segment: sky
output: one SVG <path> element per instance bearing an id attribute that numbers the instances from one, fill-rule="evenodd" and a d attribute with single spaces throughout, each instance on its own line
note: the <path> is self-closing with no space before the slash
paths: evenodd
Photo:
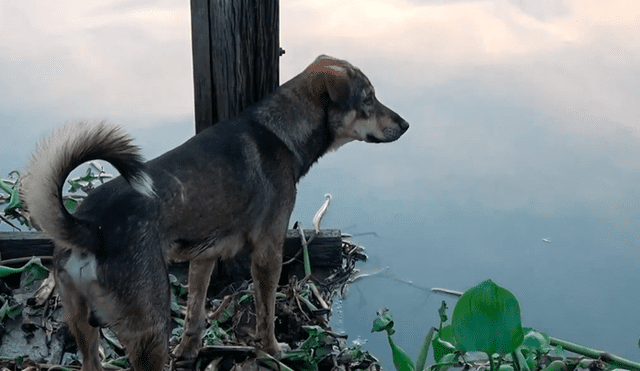
<path id="1" fill-rule="evenodd" d="M 327 191 L 335 195 L 324 225 L 358 233 L 374 231 L 380 237 L 362 236 L 359 241 L 370 250 L 371 260 L 362 270 L 390 267 L 385 284 L 371 279 L 354 288 L 344 306 L 344 327 L 369 341 L 368 345 L 378 353 L 388 351 L 385 338 L 367 333 L 377 306 L 390 306 L 400 327 L 408 315 L 421 325 L 405 324 L 395 337 L 402 344 L 420 343 L 429 326 L 436 325 L 435 309 L 441 301 L 397 280 L 412 281 L 414 285 L 464 290 L 489 277 L 513 290 L 522 302 L 524 320 L 533 326 L 582 344 L 606 349 L 639 360 L 640 315 L 637 310 L 637 268 L 640 263 L 640 193 L 637 189 L 640 177 L 640 3 L 635 0 L 492 0 L 478 1 L 420 0 L 280 1 L 281 76 L 282 83 L 300 72 L 321 53 L 350 61 L 371 78 L 379 100 L 400 114 L 412 125 L 399 141 L 385 145 L 349 144 L 322 159 L 300 183 L 298 201 L 292 220 L 302 220 L 307 227 Z M 36 142 L 59 125 L 76 120 L 99 121 L 105 119 L 122 124 L 136 139 L 150 159 L 181 143 L 194 133 L 189 2 L 173 0 L 122 0 L 49 2 L 40 0 L 0 1 L 0 144 L 0 177 L 25 167 Z M 389 295 L 375 295 L 378 287 L 389 288 Z"/>

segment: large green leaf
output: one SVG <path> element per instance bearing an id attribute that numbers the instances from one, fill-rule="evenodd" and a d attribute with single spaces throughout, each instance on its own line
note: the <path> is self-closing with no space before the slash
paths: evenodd
<path id="1" fill-rule="evenodd" d="M 497 285 L 492 280 L 487 280 L 468 290 L 460 297 L 454 309 L 452 319 L 452 329 L 455 341 L 459 350 L 468 351 L 481 351 L 486 353 L 490 356 L 495 353 L 506 354 L 511 352 L 523 343 L 524 333 L 522 326 L 519 303 L 511 292 Z"/>
<path id="2" fill-rule="evenodd" d="M 453 332 L 450 324 L 442 328 L 437 334 L 433 340 L 434 358 L 438 364 L 444 356 L 448 354 L 456 352 L 455 344 L 454 346 L 455 341 L 453 337 Z"/>

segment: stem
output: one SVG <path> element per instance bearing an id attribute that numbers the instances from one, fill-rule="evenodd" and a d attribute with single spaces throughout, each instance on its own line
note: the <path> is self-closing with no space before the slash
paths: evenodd
<path id="1" fill-rule="evenodd" d="M 301 242 L 303 253 L 303 261 L 304 267 L 305 277 L 309 277 L 311 275 L 311 271 L 309 255 L 308 250 L 308 241 L 306 240 L 304 232 L 300 224 L 298 224 L 298 230 L 300 234 Z"/>
<path id="2" fill-rule="evenodd" d="M 616 366 L 630 370 L 635 370 L 640 371 L 640 363 L 634 362 L 608 352 L 597 350 L 583 346 L 550 336 L 550 341 L 551 345 L 560 345 L 565 350 L 594 359 L 602 358 L 603 361 L 610 363 Z"/>
<path id="3" fill-rule="evenodd" d="M 495 368 L 495 364 L 493 358 L 493 356 L 491 355 L 489 355 L 490 366 L 490 370 L 492 371 L 496 371 Z"/>
<path id="4" fill-rule="evenodd" d="M 420 350 L 417 361 L 416 368 L 417 371 L 422 371 L 424 368 L 431 344 L 433 338 L 434 332 L 437 330 L 432 326 L 427 334 Z"/>
<path id="5" fill-rule="evenodd" d="M 520 348 L 517 349 L 516 349 L 512 352 L 512 356 L 514 360 L 515 365 L 518 365 L 517 369 L 520 371 L 530 371 L 525 358 L 522 354 L 520 350 Z"/>

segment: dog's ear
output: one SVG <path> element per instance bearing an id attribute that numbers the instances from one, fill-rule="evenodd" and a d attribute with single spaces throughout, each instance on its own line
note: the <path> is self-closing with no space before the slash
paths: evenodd
<path id="1" fill-rule="evenodd" d="M 322 55 L 315 60 L 313 64 L 306 69 L 310 77 L 311 92 L 316 102 L 321 105 L 323 105 L 329 102 L 322 102 L 323 98 L 323 93 L 327 92 L 330 100 L 335 103 L 348 100 L 350 92 L 349 83 L 350 80 L 347 68 L 340 63 L 341 61 Z"/>

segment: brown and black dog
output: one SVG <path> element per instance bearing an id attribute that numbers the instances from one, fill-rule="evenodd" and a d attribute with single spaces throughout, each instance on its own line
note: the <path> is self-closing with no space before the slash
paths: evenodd
<path id="1" fill-rule="evenodd" d="M 119 128 L 102 123 L 94 126 L 78 124 L 60 129 L 38 147 L 23 183 L 23 197 L 32 218 L 54 242 L 54 272 L 70 329 L 82 351 L 84 371 L 102 370 L 98 356 L 99 327 L 110 327 L 124 345 L 135 370 L 162 370 L 168 355 L 168 337 L 170 318 L 170 296 L 167 272 L 167 261 L 190 261 L 188 306 L 183 335 L 173 354 L 188 359 L 194 358 L 201 347 L 206 292 L 216 259 L 230 258 L 245 247 L 251 250 L 251 272 L 254 283 L 257 320 L 256 336 L 259 346 L 273 355 L 280 350 L 274 334 L 275 295 L 282 266 L 282 250 L 290 215 L 294 206 L 297 182 L 322 155 L 352 140 L 378 143 L 395 141 L 409 128 L 409 123 L 376 99 L 373 86 L 361 71 L 346 61 L 322 55 L 300 74 L 281 86 L 273 93 L 234 118 L 208 128 L 171 151 L 144 163 L 130 137 Z M 114 165 L 122 175 L 91 192 L 74 214 L 69 214 L 62 205 L 62 186 L 70 171 L 84 162 L 101 158 Z"/>

